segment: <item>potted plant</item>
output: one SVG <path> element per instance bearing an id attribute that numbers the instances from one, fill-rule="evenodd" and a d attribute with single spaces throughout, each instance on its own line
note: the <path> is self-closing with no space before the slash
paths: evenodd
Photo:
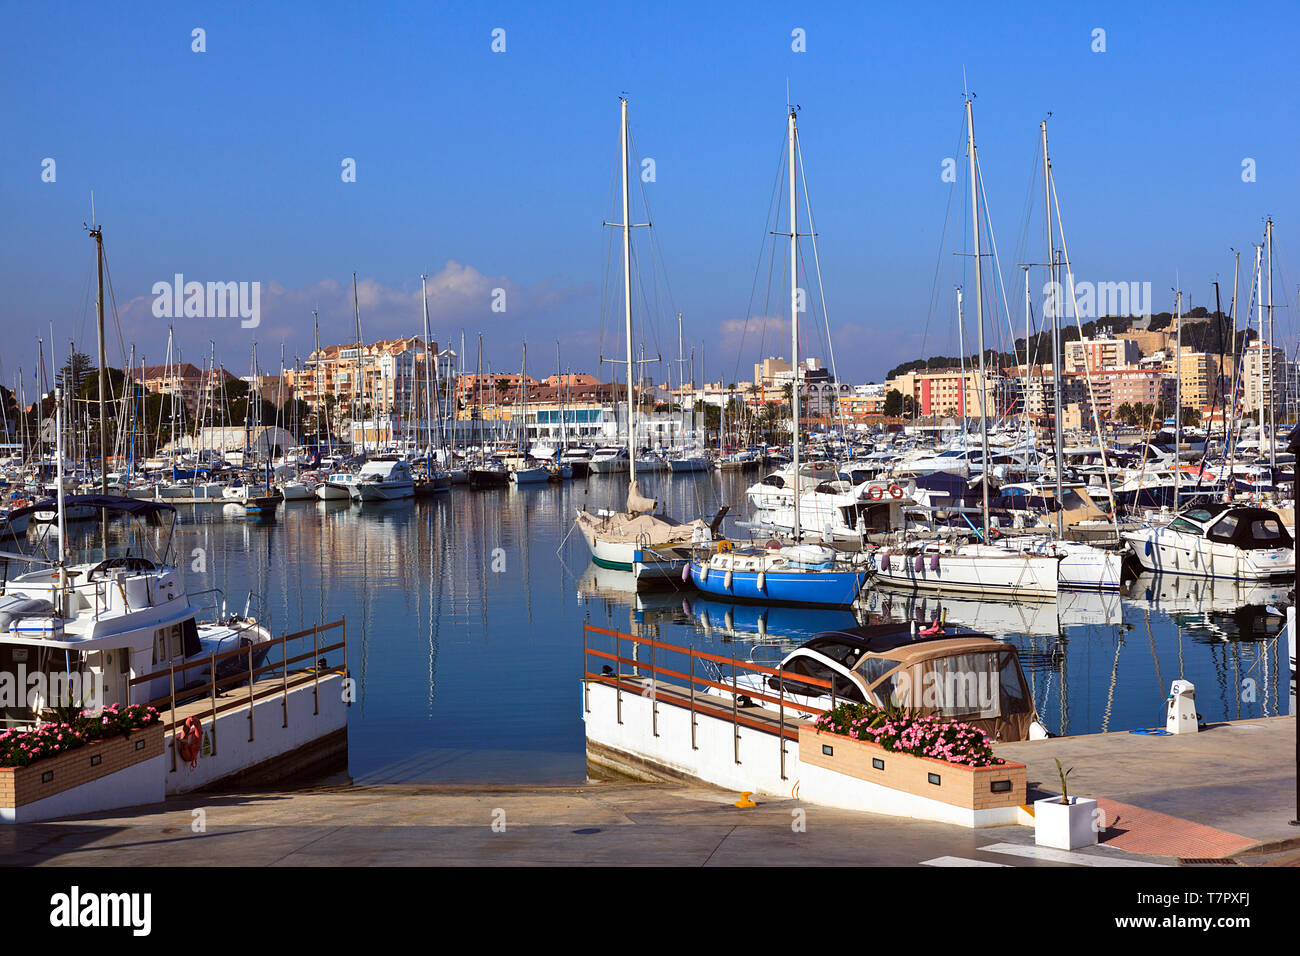
<path id="1" fill-rule="evenodd" d="M 1071 850 L 1097 844 L 1100 826 L 1096 799 L 1073 796 L 1068 794 L 1067 779 L 1073 768 L 1064 770 L 1059 760 L 1055 760 L 1061 785 L 1061 795 L 1037 800 L 1034 804 L 1036 845 L 1067 850 Z"/>

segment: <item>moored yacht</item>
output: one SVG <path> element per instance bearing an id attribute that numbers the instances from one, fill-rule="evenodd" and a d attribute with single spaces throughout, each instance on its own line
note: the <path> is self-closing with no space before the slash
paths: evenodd
<path id="1" fill-rule="evenodd" d="M 414 481 L 406 462 L 394 456 L 371 458 L 362 466 L 349 490 L 354 501 L 366 502 L 398 500 L 414 496 Z"/>
<path id="2" fill-rule="evenodd" d="M 1049 735 L 1040 721 L 1020 663 L 1016 647 L 967 628 L 936 623 L 924 629 L 904 623 L 874 624 L 820 634 L 786 654 L 776 669 L 781 676 L 749 672 L 734 678 L 748 702 L 760 708 L 812 715 L 826 710 L 836 703 L 868 704 L 883 708 L 899 708 L 969 724 L 994 740 L 1006 742 L 1045 738 Z M 731 692 L 710 690 L 728 696 Z"/>
<path id="3" fill-rule="evenodd" d="M 169 666 L 207 659 L 211 654 L 243 646 L 251 647 L 254 667 L 261 663 L 272 645 L 269 630 L 247 617 L 226 617 L 212 624 L 197 621 L 200 609 L 191 602 L 178 569 L 171 563 L 170 532 L 158 554 L 143 557 L 139 547 L 128 546 L 128 553 L 84 564 L 11 555 L 39 567 L 5 580 L 0 589 L 0 673 L 17 673 L 20 666 L 30 675 L 81 674 L 82 680 L 63 684 L 80 689 L 79 699 L 60 699 L 38 693 L 0 710 L 0 724 L 11 727 L 39 722 L 46 708 L 58 705 L 83 706 L 93 710 L 108 703 L 145 703 L 170 693 Z M 99 513 L 146 521 L 176 518 L 173 505 L 122 497 L 89 495 L 67 497 L 63 507 L 88 507 Z M 186 671 L 184 681 L 198 683 L 209 673 L 199 666 Z M 53 500 L 23 508 L 57 508 Z M 149 675 L 160 675 L 133 686 L 133 680 Z"/>
<path id="4" fill-rule="evenodd" d="M 1275 512 L 1264 508 L 1214 504 L 1185 508 L 1164 525 L 1152 523 L 1140 528 L 1122 532 L 1122 537 L 1145 569 L 1167 573 L 1250 580 L 1264 580 L 1276 577 L 1289 577 L 1295 575 L 1295 551 L 1293 538 Z"/>

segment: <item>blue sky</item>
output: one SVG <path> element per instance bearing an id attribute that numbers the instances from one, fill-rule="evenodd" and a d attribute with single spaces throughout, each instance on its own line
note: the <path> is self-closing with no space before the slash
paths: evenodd
<path id="1" fill-rule="evenodd" d="M 590 369 L 623 346 L 601 306 L 621 91 L 627 91 L 638 154 L 655 159 L 656 180 L 646 186 L 673 301 L 709 378 L 743 379 L 760 354 L 788 354 L 788 332 L 755 320 L 742 348 L 736 328 L 766 312 L 750 302 L 780 152 L 788 82 L 796 103 L 836 358 L 843 378 L 878 381 L 899 360 L 958 350 L 950 289 L 965 276 L 962 184 L 942 181 L 942 160 L 961 155 L 963 70 L 975 98 L 979 155 L 1004 276 L 1015 282 L 1015 261 L 1042 262 L 1041 185 L 1035 176 L 1039 120 L 1048 114 L 1054 168 L 1075 276 L 1096 281 L 1151 281 L 1158 311 L 1170 308 L 1176 280 L 1195 304 L 1210 305 L 1215 275 L 1230 295 L 1232 246 L 1248 261 L 1268 214 L 1277 222 L 1277 304 L 1293 303 L 1300 270 L 1288 254 L 1300 221 L 1295 8 L 1287 4 L 1054 5 L 656 4 L 105 4 L 7 3 L 0 12 L 4 129 L 0 142 L 1 376 L 32 366 L 37 335 L 93 351 L 93 246 L 82 230 L 94 190 L 125 342 L 161 362 L 168 320 L 152 316 L 152 284 L 181 272 L 189 280 L 262 282 L 263 324 L 251 331 L 228 319 L 174 319 L 186 360 L 201 360 L 215 340 L 219 360 L 242 373 L 255 337 L 264 367 L 311 350 L 311 308 L 319 308 L 324 342 L 351 337 L 351 272 L 361 281 L 365 337 L 419 332 L 419 273 L 438 277 L 430 301 L 438 341 L 484 333 L 486 360 L 496 369 L 517 367 L 522 339 L 530 341 L 530 372 L 551 372 L 558 338 L 566 367 Z M 675 329 L 663 319 L 641 331 L 650 351 L 675 351 Z M 1294 309 L 1278 312 L 1278 335 L 1294 340 Z M 507 289 L 506 313 L 491 312 L 491 289 Z M 206 53 L 191 52 L 193 28 L 206 30 Z M 356 159 L 356 183 L 341 181 L 341 161 Z M 490 50 L 495 27 L 506 29 L 506 52 Z M 806 52 L 791 51 L 793 29 L 805 30 Z M 1243 159 L 1255 160 L 1256 182 L 1241 181 Z M 55 159 L 56 181 L 41 181 L 43 159 Z M 1094 29 L 1105 29 L 1105 52 L 1092 52 Z M 806 330 L 818 353 L 825 333 Z M 1013 288 L 1012 320 L 1024 326 Z"/>

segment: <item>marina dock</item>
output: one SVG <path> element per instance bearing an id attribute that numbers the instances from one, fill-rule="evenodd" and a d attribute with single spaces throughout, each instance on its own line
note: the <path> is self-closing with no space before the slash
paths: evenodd
<path id="1" fill-rule="evenodd" d="M 1121 733 L 1000 747 L 1029 765 L 1031 785 L 1052 791 L 1055 755 L 1076 769 L 1069 782 L 1082 793 L 1114 795 L 1115 824 L 1096 847 L 1064 853 L 1035 847 L 1032 828 L 1011 826 L 974 830 L 937 823 L 820 807 L 788 798 L 759 798 L 751 810 L 733 806 L 740 794 L 696 783 L 649 783 L 609 778 L 578 786 L 350 786 L 346 781 L 294 791 L 257 789 L 174 796 L 162 804 L 0 830 L 0 865 L 95 866 L 258 866 L 659 864 L 689 866 L 824 865 L 1178 866 L 1212 858 L 1247 865 L 1300 865 L 1300 834 L 1286 822 L 1294 816 L 1294 767 L 1277 758 L 1295 750 L 1293 717 L 1218 725 L 1194 736 L 1149 739 Z M 1176 840 L 1195 826 L 1248 839 L 1216 854 Z M 1176 814 L 1172 830 L 1167 817 L 1140 816 L 1125 806 Z M 1146 852 L 1134 849 L 1139 837 L 1149 840 Z"/>

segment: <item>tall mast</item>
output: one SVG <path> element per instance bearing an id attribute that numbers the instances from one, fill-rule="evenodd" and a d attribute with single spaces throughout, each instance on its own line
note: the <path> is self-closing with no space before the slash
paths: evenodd
<path id="1" fill-rule="evenodd" d="M 90 233 L 96 244 L 97 268 L 97 305 L 98 371 L 99 442 L 100 448 L 101 494 L 108 495 L 107 462 L 106 367 L 104 312 L 103 255 L 102 229 L 97 225 L 91 228 Z M 101 510 L 101 539 L 105 557 L 107 557 L 108 539 L 108 516 L 106 511 Z"/>
<path id="2" fill-rule="evenodd" d="M 790 255 L 792 370 L 792 458 L 794 483 L 793 506 L 793 537 L 796 545 L 801 538 L 800 517 L 800 445 L 799 362 L 798 335 L 799 329 L 797 267 L 796 145 L 796 109 L 790 106 L 788 116 L 788 152 Z"/>
<path id="3" fill-rule="evenodd" d="M 982 307 L 982 271 L 981 242 L 976 155 L 973 128 L 973 101 L 968 95 L 966 102 L 969 166 L 971 185 L 975 268 L 980 381 L 979 392 L 983 465 L 982 490 L 982 514 L 983 542 L 987 543 L 989 539 L 989 467 L 988 418 Z"/>
<path id="4" fill-rule="evenodd" d="M 1058 537 L 1063 537 L 1063 489 L 1062 485 L 1063 455 L 1062 411 L 1061 404 L 1062 392 L 1059 291 L 1055 261 L 1051 195 L 1051 168 L 1048 147 L 1046 119 L 1039 123 L 1043 159 L 1049 278 L 1051 294 L 1049 299 L 1052 323 L 1053 373 L 1053 407 L 1054 463 L 1056 476 L 1057 526 Z M 1089 372 L 1085 351 L 1085 375 Z"/>
<path id="5" fill-rule="evenodd" d="M 421 273 L 423 313 L 423 325 L 425 368 L 426 455 L 426 477 L 431 478 L 430 469 L 431 448 L 433 439 L 432 434 L 432 410 L 433 404 L 431 392 L 432 372 L 429 343 L 430 334 L 426 285 L 427 276 Z"/>
<path id="6" fill-rule="evenodd" d="M 1262 441 L 1264 430 L 1264 406 L 1263 397 L 1264 375 L 1264 333 L 1262 279 L 1262 245 L 1256 243 L 1255 266 L 1255 283 L 1257 306 L 1257 325 L 1259 332 L 1258 340 L 1259 350 L 1258 373 L 1259 377 L 1258 406 L 1258 427 Z"/>
<path id="7" fill-rule="evenodd" d="M 1029 283 L 1029 265 L 1022 266 L 1025 291 L 1025 319 L 1026 325 L 1025 374 L 1023 380 L 1021 392 L 1023 399 L 1026 442 L 1029 452 L 1036 455 L 1036 445 L 1035 436 L 1032 429 L 1029 406 L 1030 388 L 1030 349 L 1031 333 L 1030 328 L 1031 306 L 1031 299 Z M 964 381 L 963 383 L 963 399 L 964 397 Z"/>
<path id="8" fill-rule="evenodd" d="M 630 202 L 629 171 L 628 104 L 626 97 L 621 97 L 621 132 L 620 136 L 622 197 L 623 268 L 626 361 L 627 375 L 629 480 L 634 483 L 636 479 L 635 418 L 633 386 L 634 372 L 632 342 L 631 283 Z"/>
<path id="9" fill-rule="evenodd" d="M 1232 298 L 1230 308 L 1230 325 L 1232 332 L 1231 354 L 1233 361 L 1232 389 L 1225 391 L 1225 403 L 1223 416 L 1224 434 L 1223 440 L 1224 444 L 1225 465 L 1229 439 L 1228 410 L 1226 406 L 1226 400 L 1229 393 L 1232 397 L 1234 405 L 1233 411 L 1234 429 L 1236 424 L 1237 373 L 1239 369 L 1236 345 L 1237 331 L 1239 270 L 1240 252 L 1234 249 L 1234 281 Z M 1223 372 L 1223 363 L 1221 357 L 1219 373 L 1222 378 Z"/>
<path id="10" fill-rule="evenodd" d="M 350 437 L 353 444 L 355 440 L 355 420 L 358 413 L 364 411 L 364 396 L 361 391 L 362 360 L 361 355 L 362 345 L 356 277 L 356 271 L 353 272 L 354 313 L 357 343 L 355 368 L 357 373 L 353 388 L 354 406 L 353 418 L 354 422 L 353 433 Z M 366 429 L 363 418 L 362 429 L 362 449 L 364 454 L 366 448 Z"/>
<path id="11" fill-rule="evenodd" d="M 959 400 L 960 412 L 962 416 L 962 425 L 963 445 L 966 428 L 966 379 L 965 356 L 963 307 L 963 291 L 959 285 L 956 289 L 956 298 L 959 339 L 959 354 L 961 381 Z"/>
<path id="12" fill-rule="evenodd" d="M 1181 434 L 1181 302 L 1182 292 L 1177 290 L 1175 308 L 1176 335 L 1175 384 L 1175 425 L 1174 448 L 1174 511 L 1178 511 L 1181 479 L 1180 457 Z"/>
<path id="13" fill-rule="evenodd" d="M 1276 470 L 1276 420 L 1275 397 L 1277 389 L 1275 374 L 1273 329 L 1273 288 L 1272 265 L 1272 244 L 1273 225 L 1271 217 L 1266 222 L 1266 234 L 1268 269 L 1267 290 L 1268 330 L 1269 392 L 1269 430 L 1270 464 L 1271 469 Z"/>
<path id="14" fill-rule="evenodd" d="M 55 386 L 55 405 L 56 415 L 55 446 L 57 493 L 57 549 L 60 568 L 60 583 L 66 583 L 66 573 L 64 569 L 65 553 L 65 513 L 64 462 L 62 441 L 63 425 L 63 400 L 61 387 Z"/>

